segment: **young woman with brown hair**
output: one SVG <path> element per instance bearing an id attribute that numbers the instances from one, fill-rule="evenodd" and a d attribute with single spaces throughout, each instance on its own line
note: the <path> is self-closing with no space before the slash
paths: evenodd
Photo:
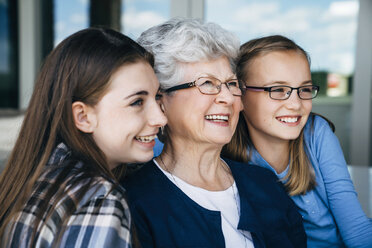
<path id="1" fill-rule="evenodd" d="M 124 195 L 124 190 L 118 183 L 127 163 L 144 162 L 152 158 L 155 135 L 160 127 L 166 124 L 166 119 L 159 107 L 157 100 L 159 84 L 153 70 L 153 56 L 131 39 L 115 31 L 108 29 L 89 28 L 78 32 L 65 39 L 53 50 L 46 60 L 36 81 L 34 92 L 16 143 L 0 179 L 0 234 L 2 247 L 132 247 L 131 218 Z"/>

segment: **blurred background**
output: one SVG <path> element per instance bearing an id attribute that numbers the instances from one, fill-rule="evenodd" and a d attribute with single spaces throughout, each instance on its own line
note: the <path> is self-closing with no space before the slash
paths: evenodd
<path id="1" fill-rule="evenodd" d="M 242 43 L 257 37 L 272 34 L 282 34 L 292 39 L 301 46 L 310 54 L 312 75 L 314 83 L 320 86 L 320 94 L 313 102 L 313 111 L 326 116 L 336 125 L 336 132 L 341 144 L 363 207 L 372 218 L 372 207 L 371 126 L 372 44 L 372 0 L 288 0 L 284 1 L 274 0 L 0 0 L 0 170 L 13 146 L 32 92 L 35 77 L 45 57 L 58 43 L 69 35 L 81 29 L 91 26 L 107 26 L 120 31 L 134 39 L 138 38 L 141 32 L 152 26 L 163 22 L 172 17 L 180 16 L 203 19 L 208 22 L 214 22 L 237 34 Z"/>

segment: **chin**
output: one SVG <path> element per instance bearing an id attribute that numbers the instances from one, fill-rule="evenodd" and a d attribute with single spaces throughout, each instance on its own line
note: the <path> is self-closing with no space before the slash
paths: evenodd
<path id="1" fill-rule="evenodd" d="M 147 154 L 146 154 L 142 157 L 140 162 L 147 162 L 151 160 L 154 156 L 154 154 L 151 150 L 151 153 Z"/>
<path id="2" fill-rule="evenodd" d="M 294 140 L 298 138 L 299 136 L 299 134 L 295 134 L 293 135 L 289 135 L 285 137 L 284 138 L 284 139 L 289 140 Z"/>
<path id="3" fill-rule="evenodd" d="M 220 140 L 214 140 L 214 141 L 213 143 L 220 146 L 223 146 L 229 143 L 230 142 L 232 137 L 228 137 L 230 138 L 218 139 Z"/>

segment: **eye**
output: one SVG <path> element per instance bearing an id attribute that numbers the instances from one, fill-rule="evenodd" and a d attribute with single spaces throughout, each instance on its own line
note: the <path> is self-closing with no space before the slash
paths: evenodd
<path id="1" fill-rule="evenodd" d="M 313 87 L 311 86 L 306 86 L 302 88 L 301 87 L 301 92 L 307 93 L 311 93 L 313 91 Z"/>
<path id="2" fill-rule="evenodd" d="M 205 86 L 209 87 L 214 85 L 213 81 L 208 79 L 206 79 L 202 82 L 201 82 L 200 86 L 206 87 Z"/>
<path id="3" fill-rule="evenodd" d="M 239 85 L 238 81 L 229 81 L 231 82 L 227 82 L 228 87 L 233 87 L 238 88 L 239 86 Z"/>
<path id="4" fill-rule="evenodd" d="M 282 87 L 272 87 L 271 90 L 271 92 L 275 92 L 282 93 L 286 91 L 286 88 Z"/>
<path id="5" fill-rule="evenodd" d="M 142 98 L 138 98 L 140 99 L 137 99 L 130 104 L 130 106 L 142 106 L 144 101 Z"/>
<path id="6" fill-rule="evenodd" d="M 163 96 L 161 93 L 157 93 L 159 94 L 156 94 L 155 98 L 157 102 L 158 101 L 161 100 Z"/>

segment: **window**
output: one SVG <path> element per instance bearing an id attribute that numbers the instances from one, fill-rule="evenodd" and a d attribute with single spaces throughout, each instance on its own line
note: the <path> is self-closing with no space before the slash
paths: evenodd
<path id="1" fill-rule="evenodd" d="M 341 1 L 333 0 L 310 0 L 296 1 L 252 0 L 248 1 L 244 0 L 206 0 L 206 20 L 218 23 L 224 27 L 236 33 L 240 38 L 242 43 L 257 37 L 274 34 L 282 34 L 292 39 L 309 53 L 311 58 L 311 67 L 313 74 L 313 78 L 320 86 L 320 95 L 332 97 L 337 96 L 347 96 L 351 91 L 351 79 L 354 69 L 354 64 L 356 37 L 357 19 L 359 4 L 356 0 Z"/>
<path id="2" fill-rule="evenodd" d="M 18 35 L 17 18 L 17 1 L 6 0 L 2 0 L 0 3 L 0 108 L 18 108 L 18 43 L 17 39 Z"/>
<path id="3" fill-rule="evenodd" d="M 68 36 L 80 30 L 89 26 L 89 0 L 54 0 L 55 21 L 54 24 L 54 44 L 55 46 Z"/>
<path id="4" fill-rule="evenodd" d="M 136 40 L 140 35 L 144 31 L 153 26 L 161 23 L 169 19 L 170 13 L 170 0 L 124 0 L 122 6 L 122 32 L 132 38 Z"/>

